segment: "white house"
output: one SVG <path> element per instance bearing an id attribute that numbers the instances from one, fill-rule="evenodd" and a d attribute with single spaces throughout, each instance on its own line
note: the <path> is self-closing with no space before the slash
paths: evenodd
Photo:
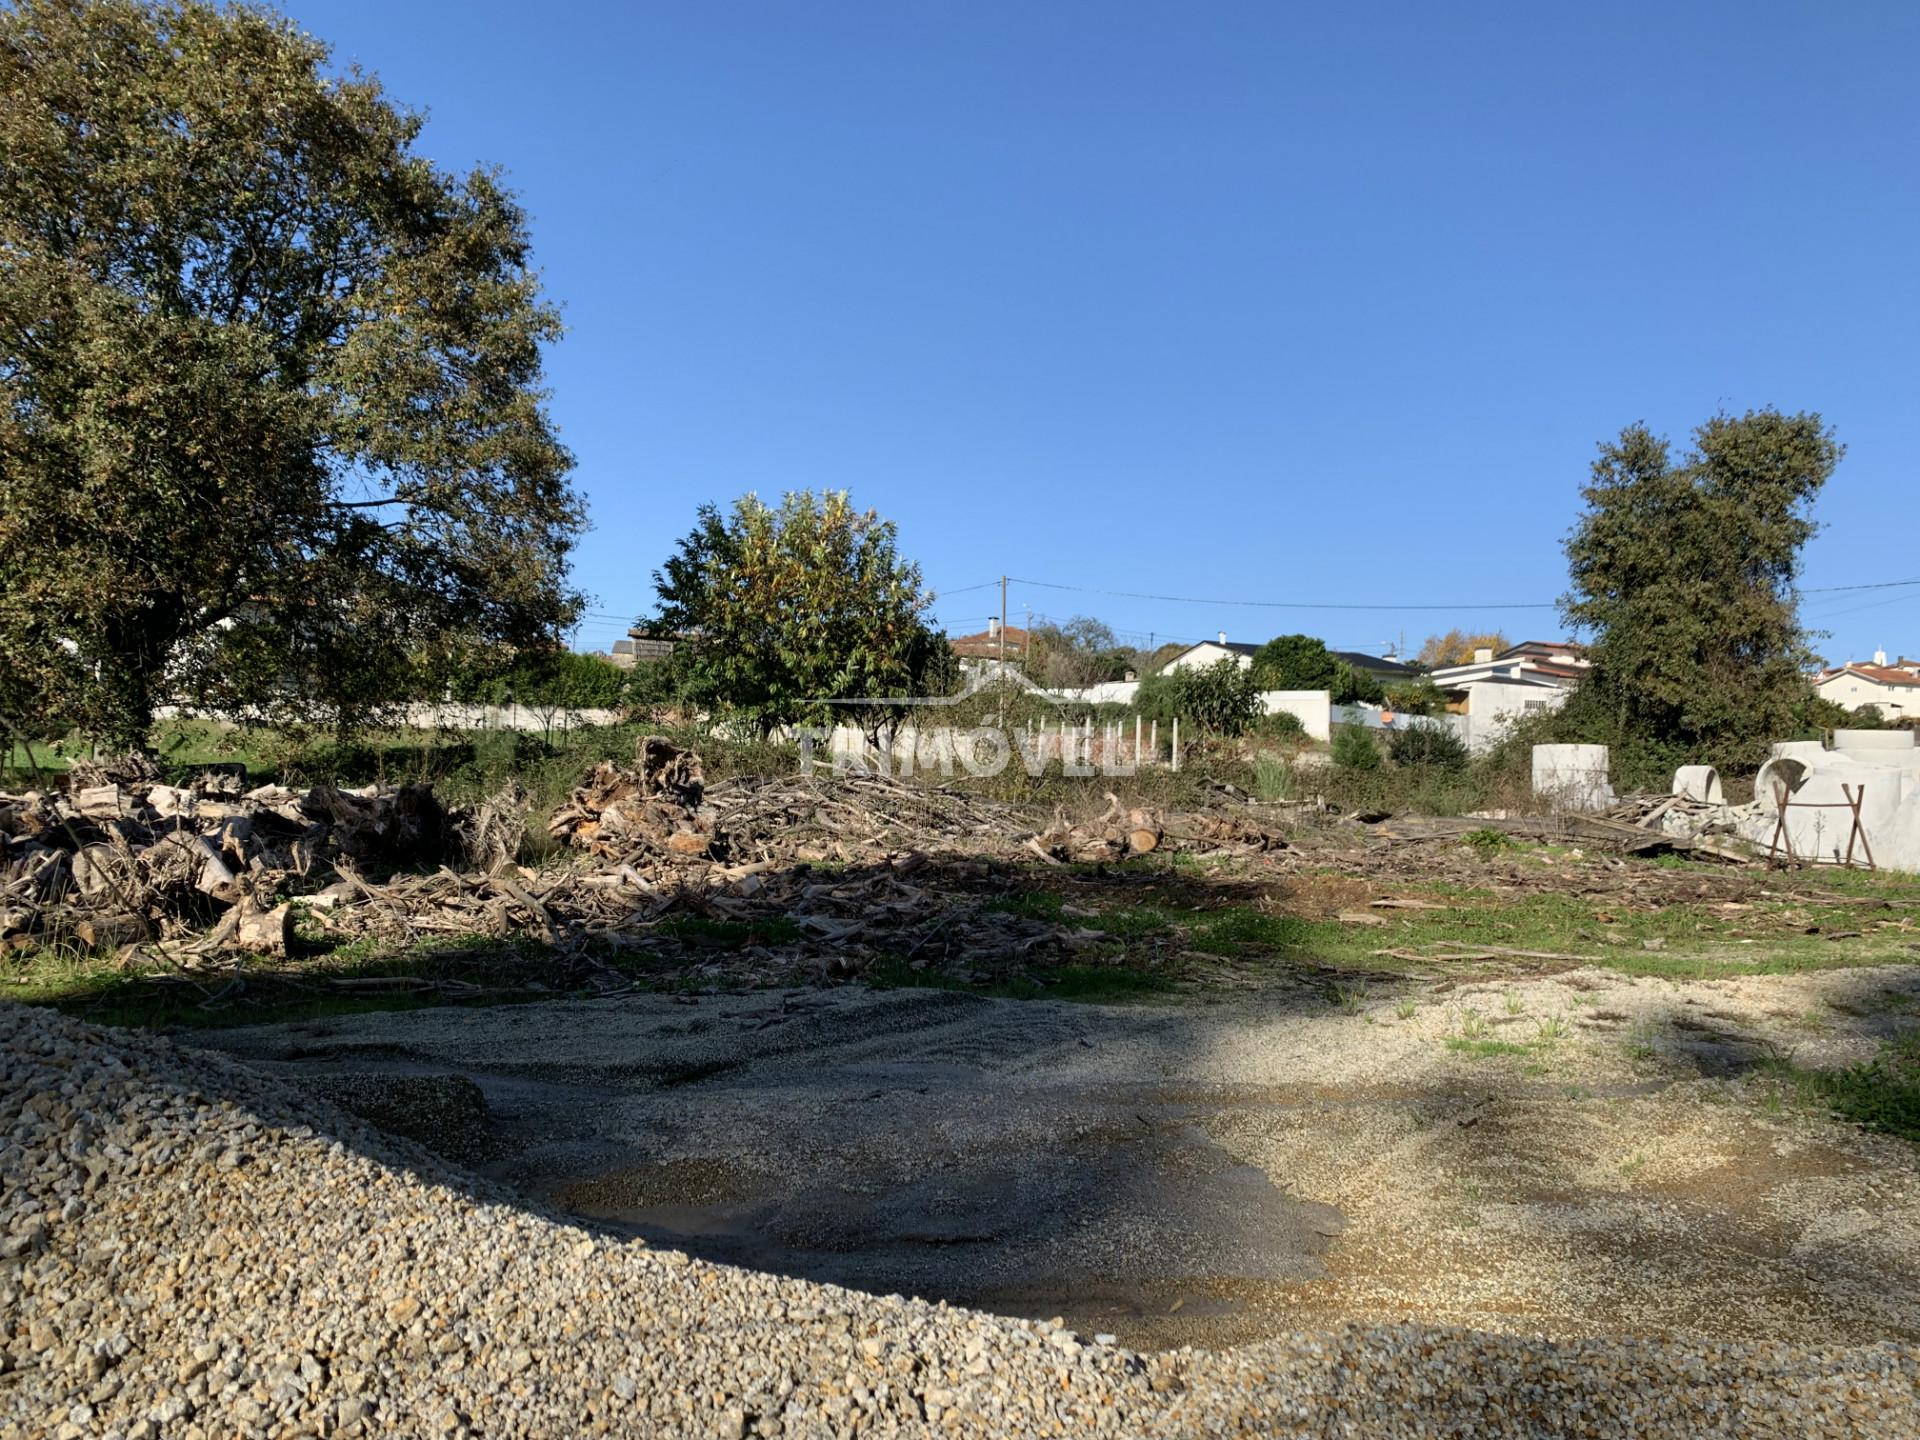
<path id="1" fill-rule="evenodd" d="M 1522 679 L 1571 689 L 1590 667 L 1584 647 L 1572 642 L 1527 641 L 1510 647 L 1496 655 L 1491 649 L 1479 649 L 1470 663 L 1436 668 L 1429 675 L 1437 687 L 1447 691 L 1466 688 L 1482 681 Z"/>
<path id="2" fill-rule="evenodd" d="M 1479 752 L 1495 744 L 1516 721 L 1534 713 L 1560 707 L 1590 666 L 1583 647 L 1572 642 L 1526 641 L 1495 654 L 1489 649 L 1478 650 L 1472 663 L 1437 668 L 1430 675 L 1435 685 L 1448 697 L 1448 712 L 1465 718 L 1468 747 Z"/>
<path id="3" fill-rule="evenodd" d="M 1242 670 L 1251 668 L 1252 661 L 1261 646 L 1243 642 L 1229 642 L 1225 631 L 1219 631 L 1217 641 L 1199 642 L 1169 659 L 1162 668 L 1162 674 L 1180 670 L 1196 670 L 1207 669 L 1224 659 L 1234 659 Z"/>
<path id="4" fill-rule="evenodd" d="M 1815 677 L 1814 688 L 1820 697 L 1850 709 L 1871 707 L 1887 720 L 1920 716 L 1920 661 L 1910 661 L 1904 657 L 1890 665 L 1885 651 L 1877 651 L 1871 663 L 1850 662 Z"/>

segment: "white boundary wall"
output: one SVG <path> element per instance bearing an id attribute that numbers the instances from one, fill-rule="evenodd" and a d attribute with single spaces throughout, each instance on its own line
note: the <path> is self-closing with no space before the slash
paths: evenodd
<path id="1" fill-rule="evenodd" d="M 1300 719 L 1306 733 L 1311 739 L 1324 743 L 1330 741 L 1332 717 L 1330 692 L 1323 690 L 1302 691 L 1264 691 L 1259 696 L 1264 714 L 1290 713 Z"/>

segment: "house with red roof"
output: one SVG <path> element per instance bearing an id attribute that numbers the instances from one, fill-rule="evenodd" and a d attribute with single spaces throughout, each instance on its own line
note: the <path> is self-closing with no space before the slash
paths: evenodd
<path id="1" fill-rule="evenodd" d="M 1876 652 L 1870 663 L 1852 662 L 1821 672 L 1814 677 L 1814 689 L 1819 696 L 1849 709 L 1870 707 L 1889 720 L 1920 717 L 1920 662 L 1902 658 L 1890 664 L 1884 650 Z"/>

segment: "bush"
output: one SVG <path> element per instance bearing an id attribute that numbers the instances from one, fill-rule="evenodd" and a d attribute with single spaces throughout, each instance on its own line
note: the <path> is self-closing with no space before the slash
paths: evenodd
<path id="1" fill-rule="evenodd" d="M 1262 754 L 1253 759 L 1254 792 L 1260 799 L 1271 802 L 1292 801 L 1299 798 L 1301 788 L 1298 775 L 1291 764 L 1276 756 Z"/>
<path id="2" fill-rule="evenodd" d="M 1385 698 L 1385 692 L 1379 680 L 1373 675 L 1337 661 L 1338 670 L 1336 678 L 1330 688 L 1331 702 L 1336 705 L 1381 704 Z"/>
<path id="3" fill-rule="evenodd" d="M 1387 707 L 1399 714 L 1426 716 L 1437 716 L 1445 712 L 1445 697 L 1430 677 L 1422 676 L 1410 682 L 1402 682 L 1385 690 Z"/>
<path id="4" fill-rule="evenodd" d="M 1249 731 L 1258 738 L 1277 741 L 1296 741 L 1306 738 L 1305 724 L 1300 717 L 1289 712 L 1283 711 L 1260 716 L 1252 724 Z"/>
<path id="5" fill-rule="evenodd" d="M 1233 659 L 1224 659 L 1204 669 L 1181 669 L 1148 678 L 1141 683 L 1134 702 L 1142 716 L 1158 721 L 1164 730 L 1177 716 L 1188 726 L 1230 737 L 1244 733 L 1260 713 L 1259 690 L 1251 671 L 1244 669 Z"/>
<path id="6" fill-rule="evenodd" d="M 1381 763 L 1380 752 L 1365 728 L 1345 726 L 1336 729 L 1331 748 L 1332 759 L 1336 766 L 1345 769 L 1368 771 L 1378 769 Z"/>
<path id="7" fill-rule="evenodd" d="M 1389 732 L 1388 753 L 1394 764 L 1401 766 L 1464 770 L 1469 762 L 1469 753 L 1465 744 L 1449 726 L 1411 725 Z"/>

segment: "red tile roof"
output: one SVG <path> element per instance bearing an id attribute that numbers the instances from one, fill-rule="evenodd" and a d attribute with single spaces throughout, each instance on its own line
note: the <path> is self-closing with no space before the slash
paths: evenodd
<path id="1" fill-rule="evenodd" d="M 1849 664 L 1834 674 L 1853 673 L 1882 684 L 1912 686 L 1920 686 L 1920 675 L 1893 667 L 1861 664 Z"/>
<path id="2" fill-rule="evenodd" d="M 989 630 L 949 639 L 955 655 L 978 658 L 998 658 L 1001 652 L 1001 636 Z M 1028 639 L 1028 631 L 1020 627 L 1008 626 L 1004 628 L 1006 654 L 1011 655 L 1023 653 Z"/>

